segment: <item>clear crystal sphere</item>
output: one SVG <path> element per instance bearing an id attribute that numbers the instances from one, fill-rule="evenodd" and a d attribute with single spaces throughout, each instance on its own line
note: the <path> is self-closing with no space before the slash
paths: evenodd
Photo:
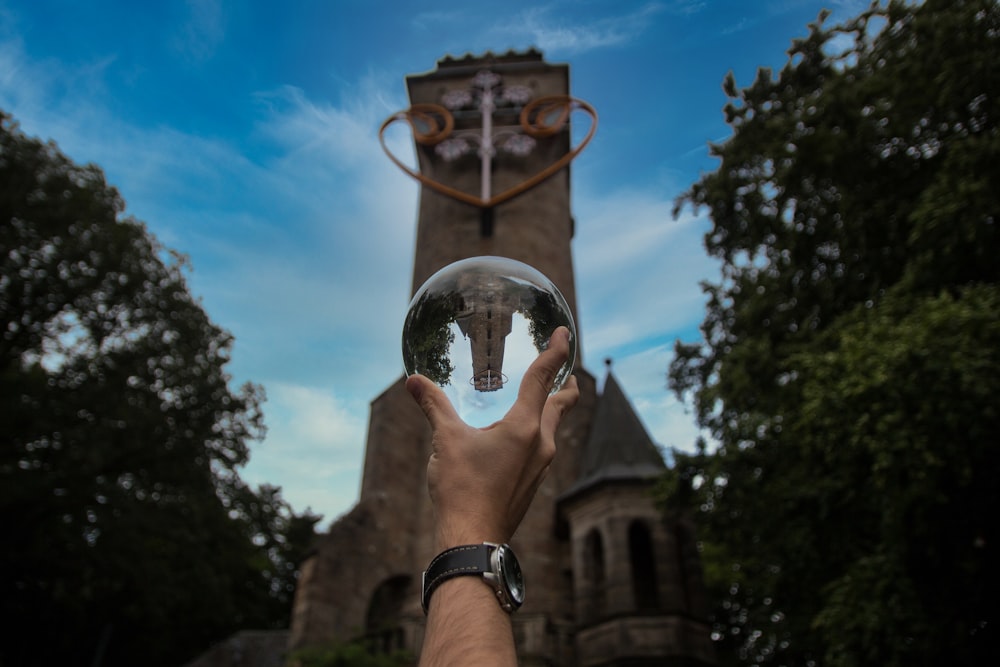
<path id="1" fill-rule="evenodd" d="M 561 325 L 570 329 L 570 355 L 555 379 L 551 392 L 559 391 L 572 371 L 576 356 L 576 330 L 568 304 L 554 284 L 541 273 L 527 264 L 503 257 L 483 256 L 458 261 L 443 268 L 428 279 L 415 294 L 408 308 L 403 327 L 402 350 L 406 375 L 422 374 L 442 387 L 461 417 L 471 426 L 482 427 L 501 419 L 515 401 L 522 377 L 529 366 L 546 347 L 553 331 Z"/>

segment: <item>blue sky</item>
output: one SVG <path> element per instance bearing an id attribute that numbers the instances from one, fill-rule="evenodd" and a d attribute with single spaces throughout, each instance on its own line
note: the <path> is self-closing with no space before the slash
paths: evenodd
<path id="1" fill-rule="evenodd" d="M 698 283 L 719 273 L 701 245 L 708 221 L 689 212 L 672 219 L 672 199 L 715 165 L 706 145 L 729 135 L 721 113 L 723 76 L 733 70 L 739 85 L 749 85 L 759 66 L 781 67 L 790 44 L 826 6 L 837 21 L 864 10 L 868 0 L 660 0 L 511 1 L 504 3 L 344 0 L 201 0 L 149 2 L 101 0 L 0 0 L 0 107 L 13 115 L 27 134 L 53 140 L 76 162 L 97 162 L 127 201 L 127 212 L 142 220 L 164 244 L 191 257 L 190 286 L 214 321 L 236 336 L 230 372 L 236 385 L 249 380 L 265 386 L 268 437 L 252 446 L 252 461 L 241 473 L 249 482 L 278 484 L 297 511 L 310 507 L 331 521 L 356 502 L 370 401 L 401 374 L 399 332 L 410 293 L 417 187 L 380 152 L 377 129 L 387 116 L 408 106 L 403 77 L 433 69 L 441 57 L 538 47 L 549 61 L 570 63 L 572 93 L 596 107 L 600 120 L 596 138 L 572 166 L 575 263 L 584 366 L 603 380 L 606 356 L 656 442 L 666 447 L 690 448 L 697 434 L 692 417 L 665 388 L 674 339 L 694 340 L 705 309 Z M 406 137 L 392 135 L 392 146 L 399 155 L 411 154 Z"/>

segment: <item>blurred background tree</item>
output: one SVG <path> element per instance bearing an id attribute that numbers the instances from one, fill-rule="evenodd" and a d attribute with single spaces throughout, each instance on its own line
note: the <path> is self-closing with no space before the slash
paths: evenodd
<path id="1" fill-rule="evenodd" d="M 238 628 L 287 628 L 297 564 L 310 543 L 318 516 L 293 512 L 276 487 L 248 488 L 236 471 L 248 458 L 248 442 L 262 437 L 261 388 L 248 384 L 234 392 L 226 371 L 232 337 L 212 323 L 185 283 L 185 258 L 161 246 L 140 222 L 123 215 L 124 202 L 96 165 L 76 166 L 52 144 L 25 137 L 11 117 L 0 112 L 0 509 L 5 546 L 0 552 L 0 665 L 177 665 Z"/>
<path id="2" fill-rule="evenodd" d="M 1000 7 L 994 0 L 927 0 L 921 3 L 879 2 L 850 22 L 826 28 L 822 15 L 805 38 L 793 42 L 788 63 L 776 76 L 762 69 L 751 86 L 740 90 L 731 75 L 723 82 L 732 137 L 710 148 L 721 164 L 678 199 L 676 207 L 708 208 L 712 222 L 705 248 L 723 264 L 719 282 L 703 285 L 709 300 L 700 343 L 678 343 L 668 378 L 673 391 L 693 402 L 699 422 L 716 442 L 693 455 L 679 454 L 662 491 L 668 507 L 692 507 L 699 519 L 706 573 L 717 599 L 713 632 L 724 663 L 739 664 L 824 665 L 976 665 L 1000 663 L 997 627 L 1000 493 L 1000 298 L 997 223 L 1000 206 Z"/>

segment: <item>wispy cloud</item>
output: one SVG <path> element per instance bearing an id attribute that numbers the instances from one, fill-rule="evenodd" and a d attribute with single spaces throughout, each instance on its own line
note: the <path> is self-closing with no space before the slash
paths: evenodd
<path id="1" fill-rule="evenodd" d="M 614 373 L 639 412 L 653 440 L 662 446 L 690 450 L 699 432 L 686 407 L 667 390 L 667 373 L 676 339 L 695 340 L 706 302 L 699 283 L 712 277 L 719 268 L 703 251 L 703 238 L 708 222 L 687 212 L 675 220 L 672 215 L 673 192 L 667 190 L 630 188 L 594 193 L 588 188 L 578 188 L 575 206 L 577 220 L 576 257 L 577 288 L 580 295 L 582 343 L 587 368 L 603 380 L 602 360 L 612 358 Z"/>
<path id="2" fill-rule="evenodd" d="M 530 42 L 547 53 L 569 55 L 626 44 L 648 29 L 654 17 L 665 9 L 661 4 L 651 3 L 627 14 L 594 19 L 585 23 L 571 21 L 567 12 L 556 13 L 551 6 L 533 8 L 525 10 L 508 22 L 507 32 L 515 32 L 520 36 L 527 36 Z"/>
<path id="3" fill-rule="evenodd" d="M 588 355 L 596 351 L 600 358 L 634 348 L 640 341 L 685 334 L 693 329 L 700 320 L 704 299 L 699 286 L 700 281 L 712 275 L 716 267 L 703 251 L 702 243 L 706 222 L 688 214 L 675 221 L 671 214 L 671 193 L 619 190 L 592 200 L 583 195 L 577 208 L 578 232 L 576 253 L 579 293 L 587 295 L 581 306 L 585 345 Z"/>
<path id="4" fill-rule="evenodd" d="M 231 372 L 237 382 L 261 382 L 270 398 L 263 408 L 270 435 L 254 447 L 247 479 L 281 485 L 296 509 L 309 505 L 328 515 L 349 507 L 357 495 L 368 401 L 397 378 L 402 372 L 398 339 L 409 290 L 416 187 L 381 154 L 374 131 L 393 105 L 403 106 L 400 94 L 372 79 L 358 83 L 358 91 L 342 107 L 310 99 L 300 91 L 287 87 L 246 100 L 259 119 L 253 135 L 228 139 L 194 135 L 164 126 L 144 127 L 125 120 L 97 93 L 90 94 L 72 83 L 85 67 L 31 61 L 15 39 L 0 42 L 0 107 L 13 112 L 27 133 L 54 139 L 74 161 L 99 163 L 129 202 L 129 212 L 144 220 L 164 243 L 193 257 L 191 285 L 213 319 L 236 336 Z M 99 84 L 100 71 L 87 74 Z"/>
<path id="5" fill-rule="evenodd" d="M 695 440 L 700 436 L 708 438 L 697 426 L 689 407 L 677 399 L 667 388 L 667 372 L 673 356 L 672 343 L 646 349 L 639 353 L 623 358 L 616 358 L 612 367 L 614 374 L 620 381 L 637 411 L 643 416 L 644 424 L 655 443 L 667 449 L 675 448 L 684 451 L 694 451 Z"/>
<path id="6" fill-rule="evenodd" d="M 128 200 L 130 212 L 145 220 L 165 243 L 193 257 L 192 291 L 203 298 L 209 315 L 236 336 L 231 371 L 236 381 L 262 382 L 270 398 L 264 407 L 269 435 L 254 447 L 246 479 L 281 485 L 296 509 L 310 506 L 331 518 L 354 503 L 359 483 L 369 402 L 401 374 L 399 334 L 410 286 L 418 188 L 381 153 L 375 132 L 384 118 L 407 104 L 395 78 L 370 75 L 344 88 L 336 105 L 289 86 L 249 95 L 243 108 L 251 117 L 249 134 L 226 138 L 134 123 L 125 118 L 99 93 L 102 69 L 30 61 L 14 39 L 0 42 L 0 106 L 13 110 L 29 132 L 53 138 L 77 161 L 97 161 Z M 600 358 L 614 356 L 616 374 L 645 417 L 655 440 L 680 447 L 690 440 L 691 420 L 664 389 L 671 339 L 700 321 L 703 299 L 697 283 L 714 269 L 700 247 L 704 223 L 690 216 L 674 222 L 670 214 L 672 192 L 575 188 L 576 268 L 586 366 L 600 376 Z M 612 46 L 642 32 L 659 7 L 652 4 L 626 17 L 545 29 L 546 14 L 534 14 L 534 31 L 569 50 Z M 389 135 L 390 146 L 398 156 L 412 155 L 411 139 L 403 132 Z M 90 90 L 73 82 L 83 70 L 95 86 Z"/>
<path id="7" fill-rule="evenodd" d="M 43 139 L 53 138 L 58 132 L 60 142 L 76 146 L 93 145 L 97 142 L 89 138 L 102 130 L 100 126 L 87 127 L 95 122 L 99 105 L 95 105 L 92 100 L 100 99 L 106 90 L 104 76 L 115 59 L 113 55 L 107 55 L 96 61 L 86 61 L 70 64 L 54 60 L 35 61 L 26 55 L 25 46 L 18 34 L 0 30 L 0 107 L 17 117 L 26 133 L 39 135 Z M 17 25 L 13 18 L 10 25 Z"/>
<path id="8" fill-rule="evenodd" d="M 226 17 L 221 0 L 187 0 L 186 4 L 188 12 L 187 18 L 179 27 L 172 41 L 173 48 L 184 57 L 195 62 L 206 60 L 212 57 L 225 36 Z"/>
<path id="9" fill-rule="evenodd" d="M 725 35 L 732 35 L 746 30 L 754 26 L 758 22 L 754 21 L 750 21 L 746 16 L 740 18 L 733 23 L 731 23 L 721 28 L 720 34 Z"/>
<path id="10" fill-rule="evenodd" d="M 325 512 L 327 521 L 332 520 L 328 508 L 348 508 L 355 502 L 360 484 L 359 472 L 364 453 L 365 413 L 361 413 L 325 388 L 304 386 L 276 381 L 268 386 L 268 435 L 265 443 L 254 448 L 253 465 L 242 475 L 252 484 L 273 483 L 278 479 L 290 482 L 284 494 L 299 512 L 309 506 L 318 512 Z"/>
<path id="11" fill-rule="evenodd" d="M 414 29 L 422 31 L 431 30 L 443 25 L 454 25 L 463 23 L 465 19 L 464 12 L 459 9 L 453 8 L 448 10 L 431 11 L 421 12 L 416 14 L 411 18 L 410 23 Z"/>
<path id="12" fill-rule="evenodd" d="M 675 14 L 687 16 L 699 13 L 707 8 L 708 4 L 708 0 L 672 0 L 667 6 L 670 11 Z"/>

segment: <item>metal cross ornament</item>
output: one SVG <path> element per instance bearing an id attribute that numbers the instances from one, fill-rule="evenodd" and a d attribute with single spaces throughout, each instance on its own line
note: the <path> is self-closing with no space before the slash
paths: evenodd
<path id="1" fill-rule="evenodd" d="M 389 117 L 379 129 L 379 139 L 385 153 L 400 169 L 433 191 L 482 209 L 482 235 L 489 236 L 492 231 L 492 211 L 494 207 L 528 190 L 556 173 L 574 159 L 591 140 L 597 125 L 597 114 L 589 104 L 566 95 L 547 96 L 531 99 L 531 89 L 521 85 L 504 86 L 499 74 L 483 69 L 474 76 L 468 88 L 451 90 L 442 95 L 441 104 L 416 104 Z M 416 144 L 433 148 L 436 155 L 449 163 L 475 151 L 480 161 L 480 191 L 478 195 L 462 191 L 427 176 L 403 163 L 386 146 L 385 131 L 399 120 L 410 126 Z M 538 140 L 552 136 L 568 127 L 570 115 L 575 111 L 583 111 L 590 118 L 590 126 L 582 141 L 562 156 L 512 187 L 493 194 L 493 161 L 499 151 L 518 157 L 528 157 L 537 145 Z M 456 117 L 463 120 L 473 117 L 480 118 L 479 128 L 456 129 Z"/>

